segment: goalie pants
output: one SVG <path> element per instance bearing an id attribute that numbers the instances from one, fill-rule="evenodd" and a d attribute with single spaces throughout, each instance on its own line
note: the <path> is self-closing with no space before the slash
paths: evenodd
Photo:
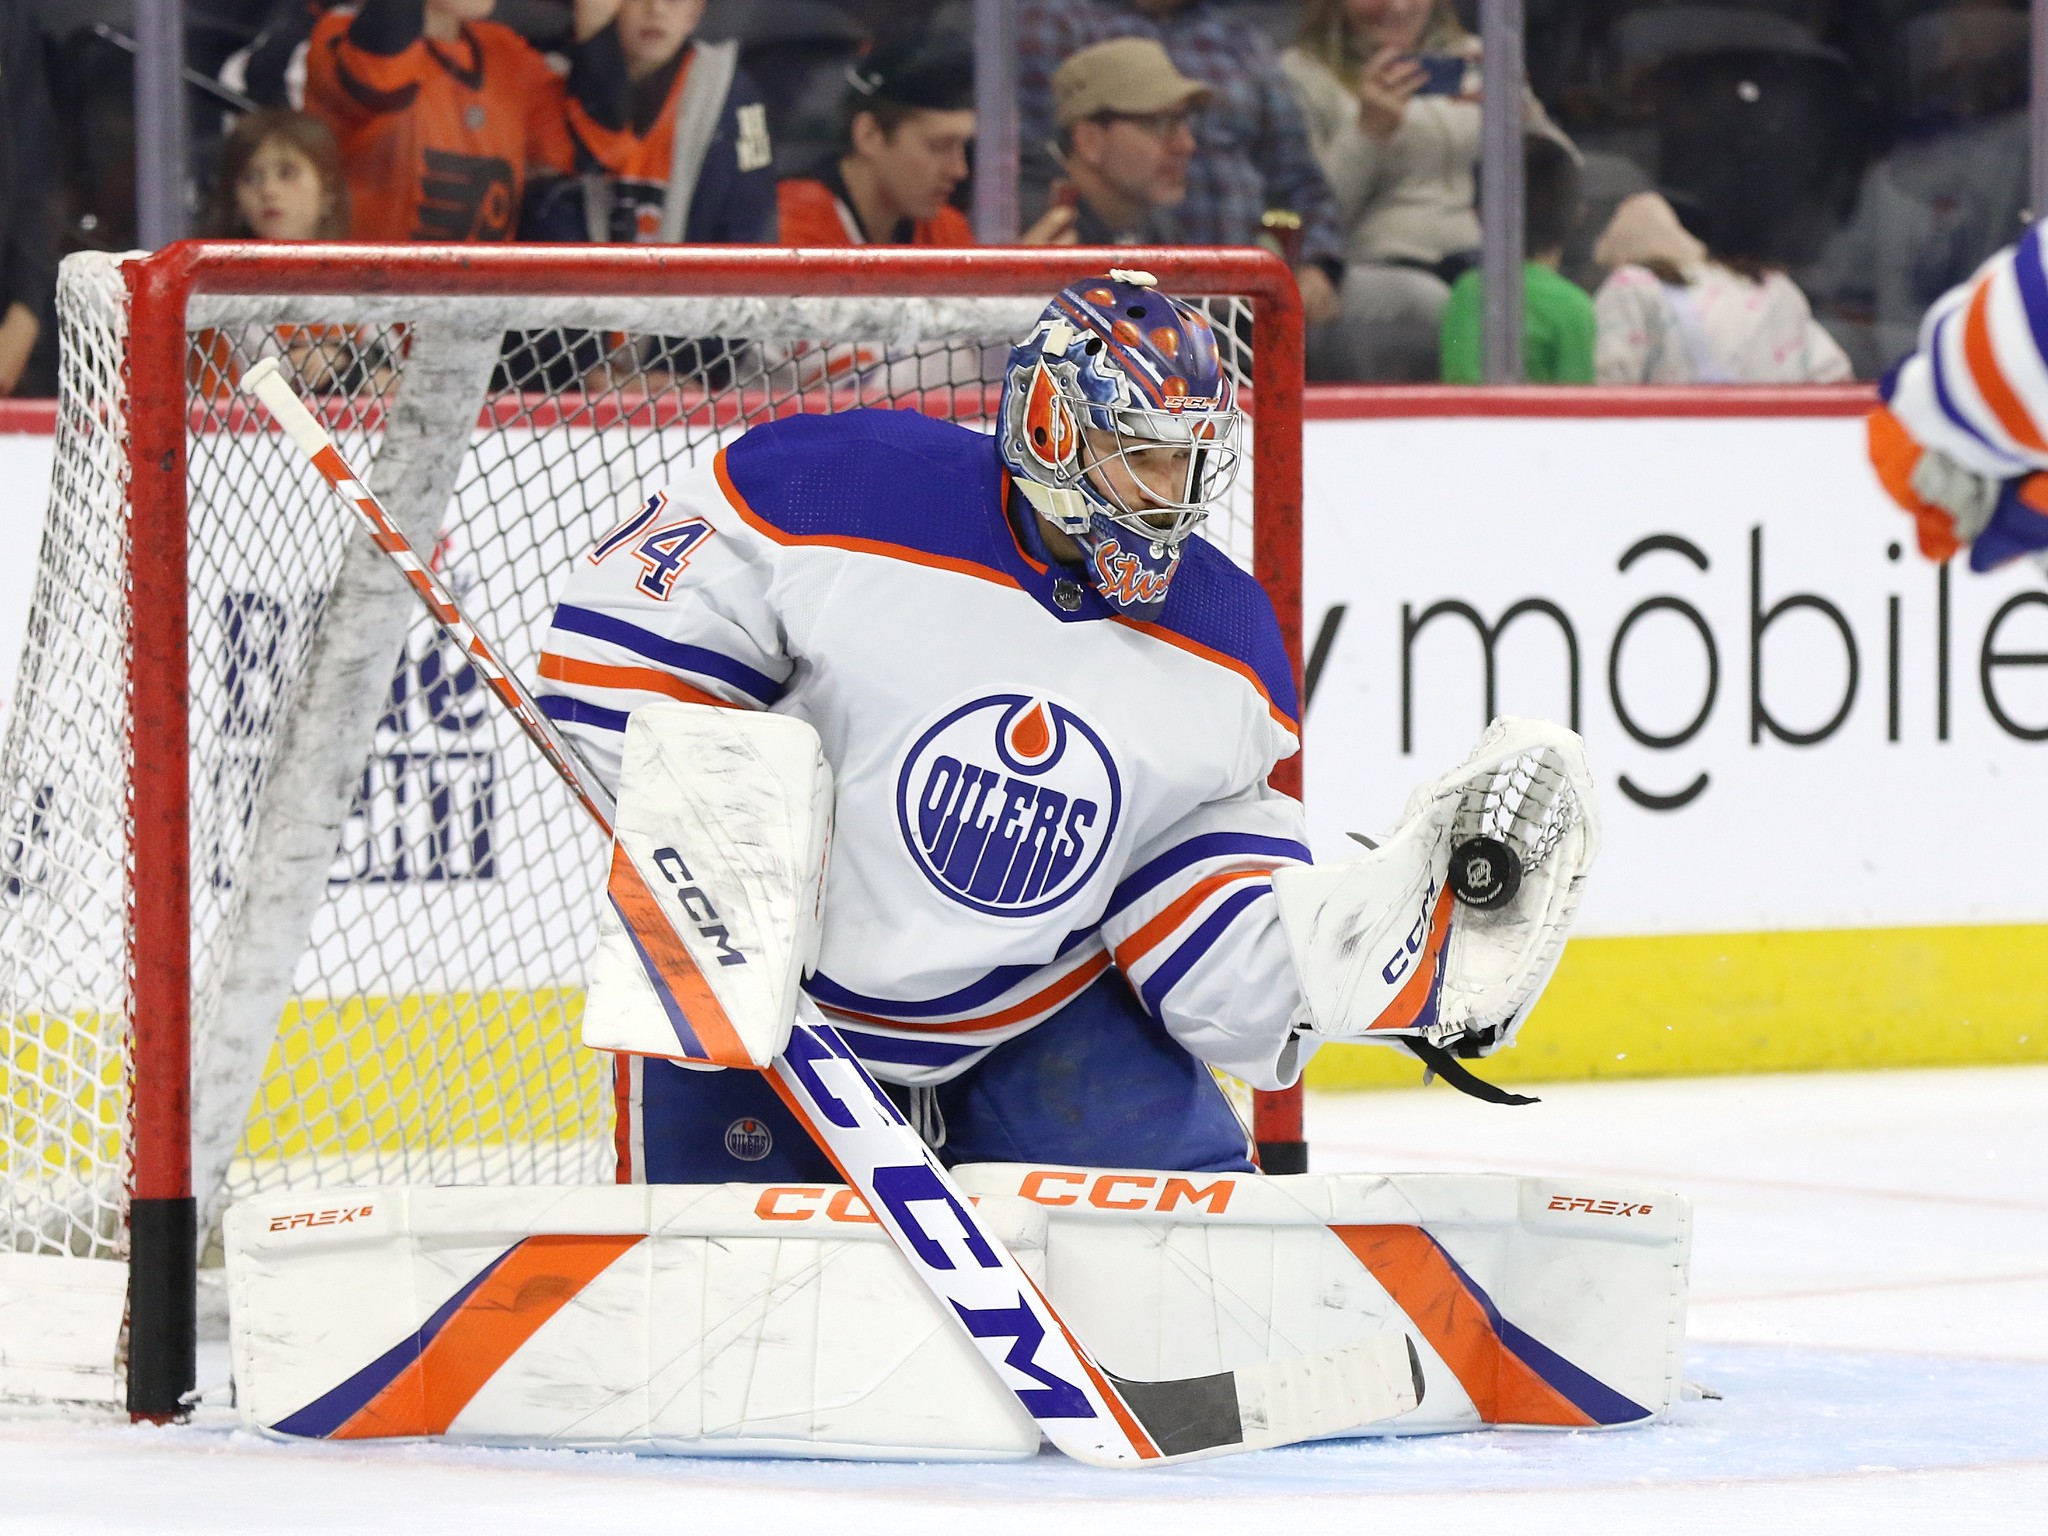
<path id="1" fill-rule="evenodd" d="M 944 1133 L 937 1149 L 945 1164 L 1008 1161 L 1198 1171 L 1250 1171 L 1246 1132 L 1212 1074 L 1145 1012 L 1120 974 L 1110 970 L 1051 1018 L 993 1051 L 933 1093 Z M 621 1057 L 617 1073 L 619 1181 L 659 1183 L 766 1182 L 837 1183 L 838 1175 L 759 1074 L 748 1071 L 692 1071 L 658 1059 Z M 914 1124 L 927 1124 L 926 1106 L 910 1106 L 907 1089 L 889 1089 Z"/>

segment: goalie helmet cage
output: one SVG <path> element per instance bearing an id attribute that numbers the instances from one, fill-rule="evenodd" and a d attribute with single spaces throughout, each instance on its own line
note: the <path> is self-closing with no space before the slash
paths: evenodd
<path id="1" fill-rule="evenodd" d="M 1204 530 L 1265 585 L 1299 677 L 1302 320 L 1292 276 L 1280 259 L 1253 250 L 322 246 L 181 243 L 150 257 L 71 257 L 61 282 L 62 384 L 51 504 L 0 784 L 0 1075 L 0 1253 L 125 1261 L 126 1315 L 111 1374 L 135 1417 L 175 1417 L 194 1385 L 197 1260 L 225 1199 L 256 1190 L 355 1182 L 576 1182 L 609 1174 L 602 1063 L 573 1040 L 604 851 L 513 727 L 490 711 L 405 588 L 232 381 L 261 355 L 279 356 L 414 543 L 430 548 L 476 624 L 527 677 L 566 567 L 662 478 L 757 421 L 794 411 L 901 405 L 985 424 L 1007 348 L 1054 290 L 1116 266 L 1151 270 L 1165 291 L 1206 305 L 1249 404 L 1251 476 Z M 1305 1168 L 1299 1093 L 1256 1095 L 1255 1133 L 1270 1171 Z M 1299 756 L 1276 769 L 1275 786 L 1300 794 Z"/>

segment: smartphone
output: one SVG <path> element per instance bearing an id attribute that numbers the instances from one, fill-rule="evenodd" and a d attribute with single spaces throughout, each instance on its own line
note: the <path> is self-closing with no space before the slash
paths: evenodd
<path id="1" fill-rule="evenodd" d="M 1420 66 L 1425 78 L 1415 94 L 1453 96 L 1462 94 L 1469 61 L 1463 55 L 1441 55 L 1419 54 L 1410 56 L 1411 61 Z"/>

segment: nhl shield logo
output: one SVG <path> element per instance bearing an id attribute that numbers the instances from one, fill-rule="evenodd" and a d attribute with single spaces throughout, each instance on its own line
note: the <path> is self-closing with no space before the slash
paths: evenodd
<path id="1" fill-rule="evenodd" d="M 1073 896 L 1097 871 L 1113 838 L 1121 809 L 1121 785 L 1114 761 L 1101 736 L 1071 709 L 1049 699 L 1004 693 L 954 707 L 923 732 L 904 760 L 897 787 L 899 825 L 908 852 L 923 874 L 944 896 L 974 910 L 996 916 L 1029 917 L 1048 912 Z"/>

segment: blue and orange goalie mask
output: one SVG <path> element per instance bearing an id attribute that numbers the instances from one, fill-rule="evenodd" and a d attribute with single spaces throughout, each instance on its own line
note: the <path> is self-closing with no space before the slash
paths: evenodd
<path id="1" fill-rule="evenodd" d="M 1005 373 L 997 436 L 1000 455 L 1032 507 L 1080 544 L 1095 587 L 1114 609 L 1143 620 L 1158 616 L 1186 540 L 1235 479 L 1242 421 L 1211 323 L 1201 312 L 1156 290 L 1148 274 L 1120 271 L 1064 289 L 1047 307 L 1027 337 L 1011 351 Z"/>

